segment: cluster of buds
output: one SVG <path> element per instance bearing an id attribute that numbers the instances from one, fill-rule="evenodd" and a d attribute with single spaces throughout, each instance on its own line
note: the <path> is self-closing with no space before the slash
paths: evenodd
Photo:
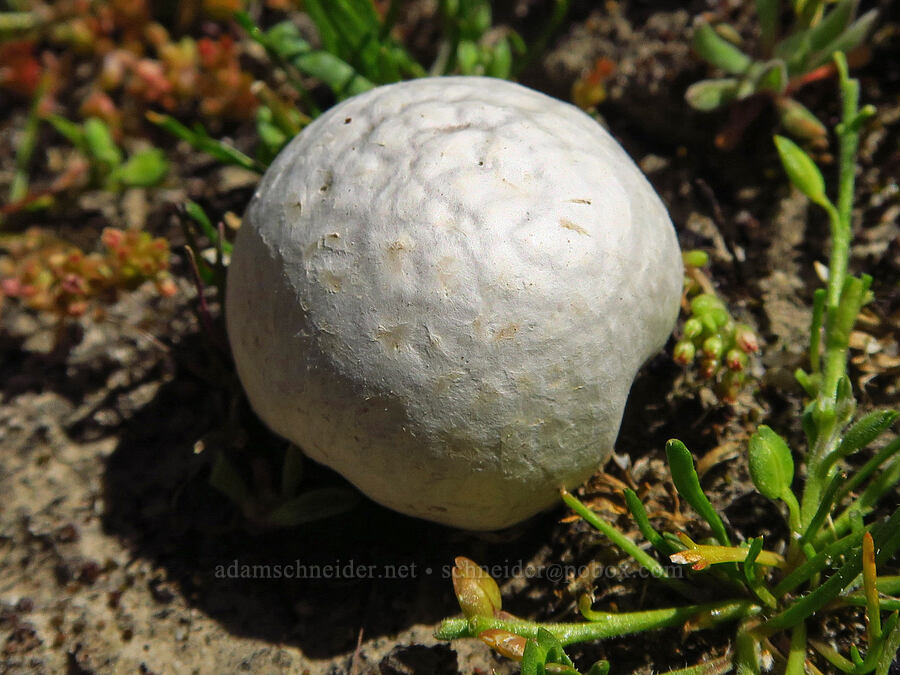
<path id="1" fill-rule="evenodd" d="M 682 337 L 676 344 L 673 354 L 674 361 L 682 365 L 688 365 L 698 361 L 700 377 L 714 382 L 717 393 L 721 399 L 727 402 L 734 402 L 740 390 L 746 381 L 750 355 L 758 351 L 759 343 L 757 336 L 748 325 L 735 322 L 724 303 L 712 290 L 711 285 L 699 269 L 708 263 L 708 255 L 702 251 L 689 251 L 684 254 L 686 271 L 684 304 L 689 310 L 689 316 L 683 326 Z"/>
<path id="2" fill-rule="evenodd" d="M 86 254 L 80 249 L 35 227 L 3 244 L 7 252 L 0 260 L 0 302 L 5 297 L 17 298 L 30 308 L 54 313 L 62 317 L 77 317 L 86 313 L 92 300 L 114 300 L 119 290 L 130 290 L 148 280 L 153 282 L 161 295 L 168 297 L 176 293 L 176 287 L 168 271 L 170 254 L 168 242 L 163 238 L 154 238 L 142 231 L 124 231 L 112 228 L 105 229 L 102 236 L 105 252 Z"/>

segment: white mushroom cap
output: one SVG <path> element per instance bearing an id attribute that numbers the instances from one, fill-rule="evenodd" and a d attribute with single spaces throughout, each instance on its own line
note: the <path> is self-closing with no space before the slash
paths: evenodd
<path id="1" fill-rule="evenodd" d="M 559 488 L 576 486 L 597 470 L 611 453 L 630 386 L 641 364 L 664 345 L 678 313 L 683 271 L 677 238 L 662 202 L 634 163 L 604 129 L 577 108 L 516 84 L 490 78 L 454 77 L 417 80 L 381 87 L 340 103 L 312 123 L 282 151 L 265 175 L 248 208 L 234 248 L 228 281 L 227 324 L 238 373 L 254 410 L 275 431 L 299 445 L 309 456 L 336 469 L 374 500 L 400 512 L 459 527 L 484 531 L 512 525 L 555 503 Z"/>

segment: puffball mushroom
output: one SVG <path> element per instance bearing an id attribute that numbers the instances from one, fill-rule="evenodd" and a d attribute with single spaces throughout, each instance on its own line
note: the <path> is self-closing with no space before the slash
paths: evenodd
<path id="1" fill-rule="evenodd" d="M 234 248 L 228 277 L 227 326 L 239 376 L 254 410 L 271 429 L 297 444 L 312 458 L 337 470 L 375 501 L 403 513 L 466 529 L 491 530 L 515 524 L 557 502 L 560 489 L 584 482 L 611 453 L 632 381 L 642 363 L 666 343 L 679 309 L 683 270 L 678 242 L 663 204 L 635 164 L 603 128 L 579 109 L 514 83 L 477 76 L 415 80 L 376 88 L 334 106 L 289 143 L 266 172 L 246 212 Z"/>

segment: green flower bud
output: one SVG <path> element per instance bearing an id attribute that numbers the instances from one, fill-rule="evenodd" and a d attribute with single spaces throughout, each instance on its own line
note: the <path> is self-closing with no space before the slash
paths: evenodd
<path id="1" fill-rule="evenodd" d="M 698 268 L 706 266 L 709 262 L 709 256 L 707 252 L 699 249 L 687 251 L 682 253 L 684 265 L 688 267 Z"/>
<path id="2" fill-rule="evenodd" d="M 704 331 L 708 334 L 716 334 L 718 331 L 718 326 L 712 313 L 705 313 L 698 316 L 702 324 Z"/>
<path id="3" fill-rule="evenodd" d="M 499 588 L 490 575 L 473 561 L 461 556 L 455 559 L 455 565 L 452 571 L 452 581 L 459 605 L 467 618 L 474 616 L 484 616 L 493 617 L 501 608 L 501 596 Z"/>
<path id="4" fill-rule="evenodd" d="M 725 309 L 723 302 L 713 294 L 705 293 L 694 297 L 691 302 L 691 310 L 693 314 L 700 315 L 710 312 L 714 309 Z"/>
<path id="5" fill-rule="evenodd" d="M 751 438 L 749 444 L 749 467 L 752 480 L 758 491 L 765 496 L 771 499 L 778 499 L 790 490 L 794 472 L 794 465 L 790 450 L 785 441 L 768 426 L 761 425 Z"/>
<path id="6" fill-rule="evenodd" d="M 699 336 L 703 331 L 703 324 L 699 319 L 692 317 L 685 322 L 683 331 L 685 339 L 692 339 Z"/>
<path id="7" fill-rule="evenodd" d="M 727 310 L 723 308 L 713 308 L 709 313 L 716 322 L 717 327 L 721 328 L 726 326 L 731 319 L 731 318 Z"/>
<path id="8" fill-rule="evenodd" d="M 696 349 L 693 343 L 688 340 L 682 340 L 677 343 L 674 349 L 673 356 L 674 361 L 682 365 L 687 365 L 694 361 Z"/>
<path id="9" fill-rule="evenodd" d="M 748 364 L 749 360 L 747 354 L 739 349 L 735 348 L 728 351 L 725 358 L 725 362 L 730 370 L 739 372 L 743 371 Z"/>
<path id="10" fill-rule="evenodd" d="M 729 370 L 723 377 L 718 393 L 722 401 L 726 403 L 735 403 L 742 387 L 746 379 L 746 375 L 744 372 Z"/>
<path id="11" fill-rule="evenodd" d="M 758 338 L 753 330 L 745 324 L 737 324 L 735 327 L 735 341 L 738 347 L 743 351 L 747 353 L 756 353 L 759 349 L 759 343 Z"/>
<path id="12" fill-rule="evenodd" d="M 700 362 L 700 375 L 705 379 L 709 379 L 715 376 L 720 364 L 717 359 L 711 359 L 705 356 Z"/>
<path id="13" fill-rule="evenodd" d="M 704 353 L 707 358 L 717 360 L 722 354 L 724 350 L 724 345 L 722 337 L 719 335 L 713 335 L 704 340 L 702 348 Z"/>

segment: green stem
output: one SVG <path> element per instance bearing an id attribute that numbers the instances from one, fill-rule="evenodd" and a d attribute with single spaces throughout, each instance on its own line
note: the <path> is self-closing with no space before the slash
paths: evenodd
<path id="1" fill-rule="evenodd" d="M 854 122 L 858 115 L 859 83 L 848 78 L 846 57 L 838 51 L 834 57 L 839 74 L 842 97 L 842 123 L 838 126 L 839 146 L 838 206 L 827 201 L 822 205 L 829 214 L 832 243 L 824 315 L 825 329 L 823 375 L 816 400 L 817 424 L 816 440 L 809 456 L 808 477 L 801 500 L 802 524 L 804 528 L 808 527 L 820 504 L 828 476 L 820 470 L 820 465 L 836 447 L 841 430 L 835 416 L 839 383 L 846 373 L 849 332 L 864 299 L 860 297 L 858 307 L 852 307 L 855 294 L 859 292 L 859 279 L 855 285 L 847 277 L 851 238 L 851 222 L 855 177 L 855 167 L 859 138 L 858 129 Z M 852 317 L 848 316 L 849 310 L 854 312 Z"/>
<path id="2" fill-rule="evenodd" d="M 804 675 L 805 671 L 804 665 L 806 658 L 806 627 L 805 622 L 801 622 L 792 629 L 790 649 L 786 666 L 784 671 L 785 675 Z"/>
<path id="3" fill-rule="evenodd" d="M 606 614 L 594 621 L 574 623 L 541 623 L 513 617 L 474 616 L 468 619 L 462 618 L 445 619 L 435 633 L 436 639 L 449 640 L 476 636 L 489 629 L 504 630 L 526 638 L 536 639 L 539 629 L 546 629 L 564 645 L 597 640 L 660 628 L 681 626 L 698 615 L 702 615 L 704 628 L 720 623 L 736 620 L 755 613 L 760 609 L 751 601 L 735 601 L 721 602 L 636 612 Z"/>

